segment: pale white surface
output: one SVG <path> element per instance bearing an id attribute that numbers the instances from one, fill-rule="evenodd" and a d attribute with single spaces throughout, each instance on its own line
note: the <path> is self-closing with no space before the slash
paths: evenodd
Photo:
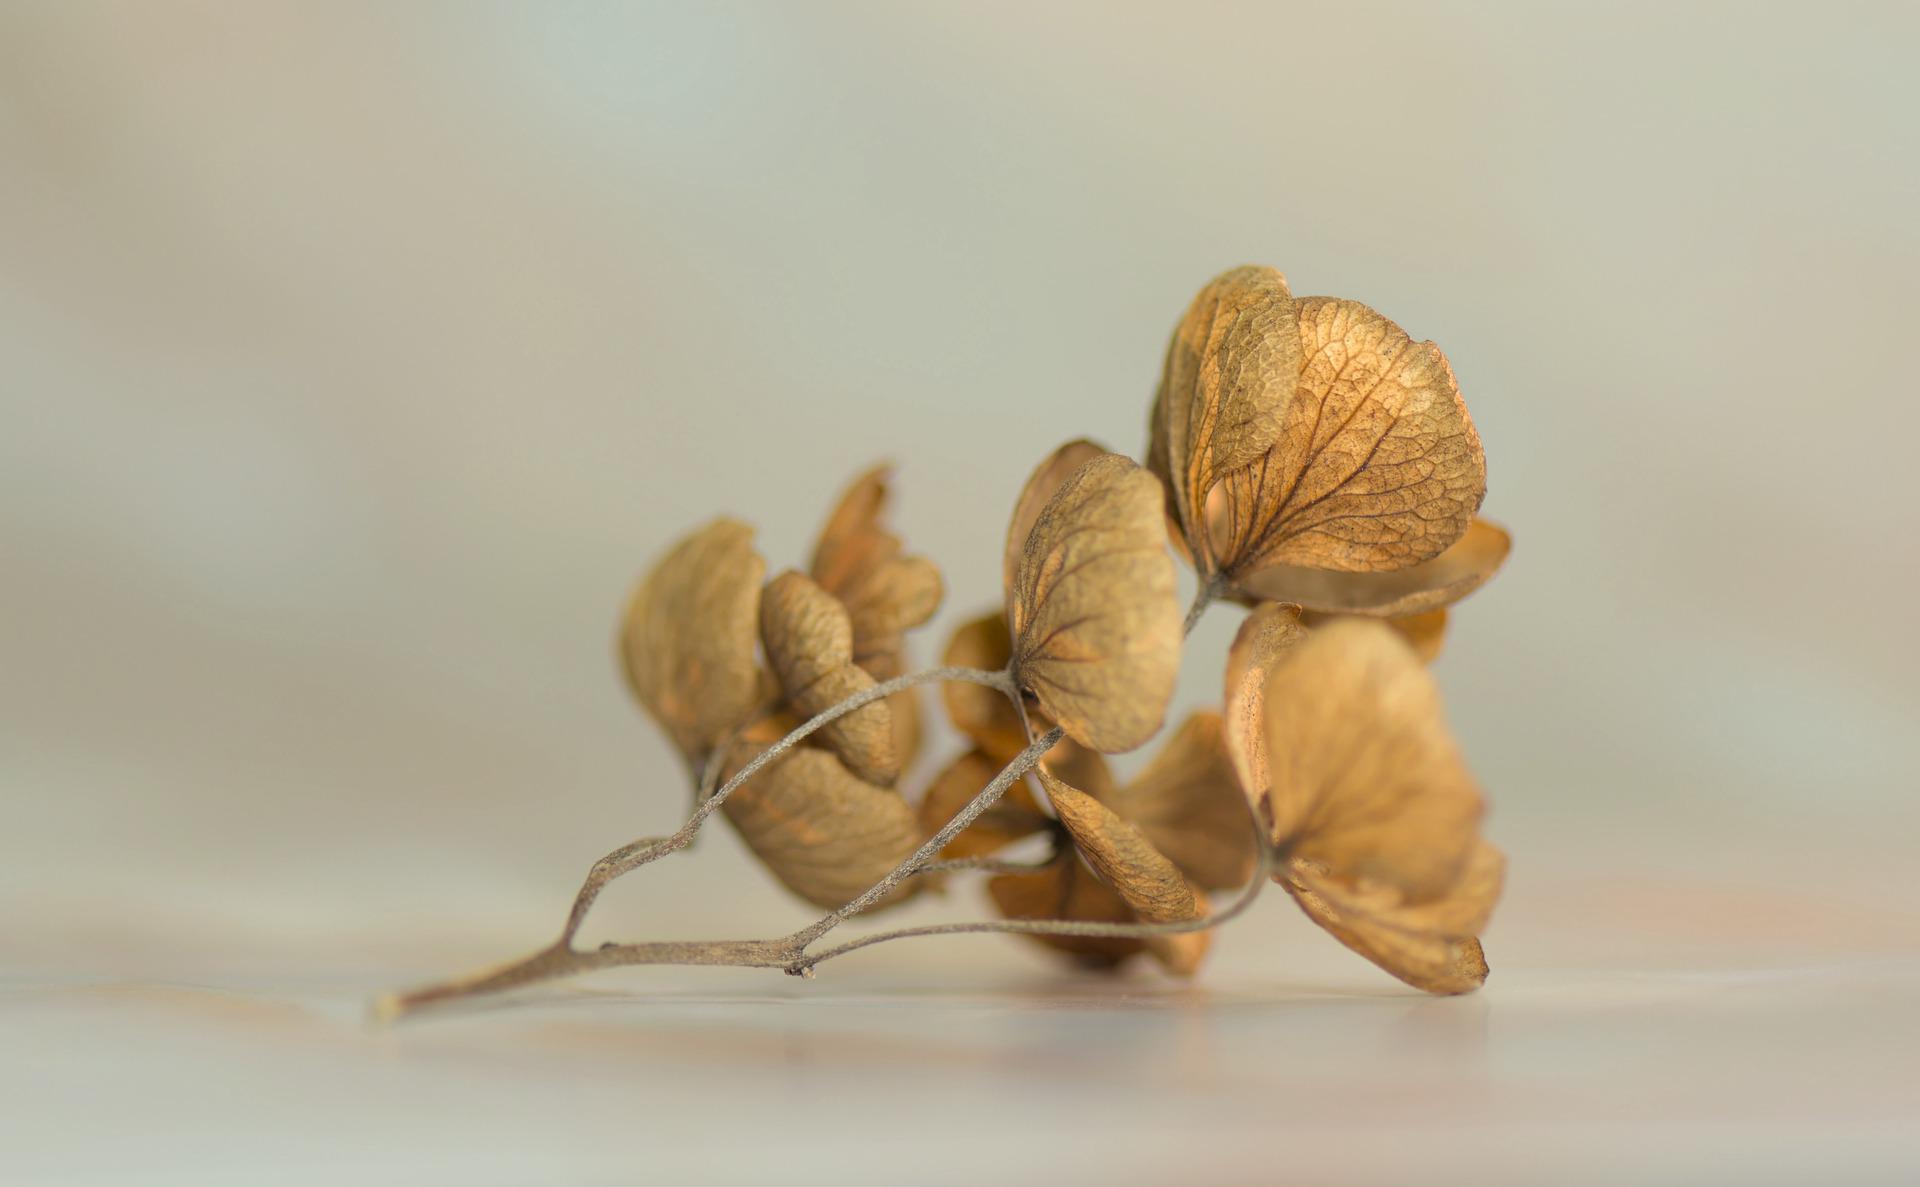
<path id="1" fill-rule="evenodd" d="M 1070 975 L 991 936 L 880 950 L 824 967 L 810 983 L 753 970 L 627 970 L 382 1032 L 363 1020 L 367 987 L 507 955 L 498 942 L 416 943 L 394 928 L 300 955 L 271 935 L 221 950 L 97 954 L 69 944 L 0 996 L 0 1041 L 9 1055 L 0 1122 L 9 1181 L 183 1183 L 851 1183 L 930 1182 L 1636 1184 L 1910 1183 L 1920 1166 L 1913 1013 L 1920 991 L 1911 896 L 1892 912 L 1835 887 L 1757 886 L 1740 902 L 1685 877 L 1659 882 L 1546 872 L 1527 860 L 1488 947 L 1497 972 L 1483 994 L 1439 1001 L 1405 991 L 1321 936 L 1276 895 L 1221 936 L 1218 961 L 1192 986 L 1143 973 L 1116 981 Z"/>
<path id="2" fill-rule="evenodd" d="M 1911 5 L 595 5 L 13 2 L 0 13 L 0 1182 L 636 1182 L 635 1157 L 662 1159 L 656 1181 L 1465 1182 L 1920 1182 L 1914 1036 L 1920 711 L 1914 327 L 1920 324 L 1919 10 Z M 369 994 L 507 955 L 547 935 L 588 860 L 679 811 L 668 748 L 628 704 L 609 659 L 613 618 L 635 574 L 684 529 L 721 510 L 753 519 L 774 565 L 797 562 L 836 488 L 877 456 L 900 462 L 900 524 L 947 571 L 951 596 L 918 652 L 995 598 L 1003 517 L 1032 462 L 1071 435 L 1136 451 L 1166 329 L 1208 275 L 1253 260 L 1285 268 L 1299 291 L 1361 297 L 1448 351 L 1490 453 L 1489 513 L 1517 532 L 1509 571 L 1460 609 L 1438 674 L 1514 873 L 1489 939 L 1494 981 L 1467 1001 L 1419 1001 L 1271 902 L 1227 933 L 1200 983 L 1084 983 L 1004 938 L 938 941 L 853 957 L 804 985 L 768 973 L 635 971 L 387 1035 L 359 1024 Z M 593 938 L 767 933 L 802 919 L 720 832 L 696 856 L 609 896 Z M 1192 637 L 1177 710 L 1214 701 L 1233 614 L 1218 612 Z M 962 918 L 981 908 L 959 895 L 912 916 Z"/>

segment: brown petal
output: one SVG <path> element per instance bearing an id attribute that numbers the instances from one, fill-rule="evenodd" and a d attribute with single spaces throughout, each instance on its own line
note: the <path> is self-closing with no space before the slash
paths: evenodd
<path id="1" fill-rule="evenodd" d="M 1037 873 L 1000 875 L 990 879 L 986 887 L 1002 915 L 1010 919 L 1067 920 L 1126 923 L 1135 921 L 1135 916 L 1117 892 L 1100 880 L 1078 860 L 1071 857 Z M 1083 936 L 1030 935 L 1030 939 L 1093 966 L 1111 968 L 1146 948 L 1141 939 Z"/>
<path id="2" fill-rule="evenodd" d="M 1000 800 L 974 821 L 941 851 L 941 858 L 955 859 L 989 855 L 1017 841 L 1044 831 L 1048 824 L 1024 779 L 1013 784 Z M 917 814 L 921 832 L 928 837 L 940 830 L 999 774 L 1005 763 L 975 749 L 963 755 L 937 776 L 923 797 Z"/>
<path id="3" fill-rule="evenodd" d="M 1208 906 L 1172 861 L 1158 851 L 1142 832 L 1092 797 L 1060 781 L 1043 767 L 1038 772 L 1049 799 L 1087 865 L 1115 889 L 1138 919 L 1155 924 L 1197 919 Z M 1148 937 L 1144 944 L 1170 971 L 1187 976 L 1197 969 L 1211 943 L 1207 931 Z"/>
<path id="4" fill-rule="evenodd" d="M 1437 687 L 1413 651 L 1391 628 L 1372 620 L 1344 619 L 1312 632 L 1274 667 L 1265 689 L 1265 717 L 1269 779 L 1267 806 L 1274 844 L 1289 855 L 1326 869 L 1331 877 L 1351 883 L 1376 882 L 1392 888 L 1411 904 L 1439 897 L 1454 883 L 1474 848 L 1485 802 L 1445 725 Z"/>
<path id="5" fill-rule="evenodd" d="M 1090 792 L 1135 826 L 1195 884 L 1212 890 L 1245 885 L 1257 865 L 1255 825 L 1225 745 L 1221 714 L 1200 711 L 1189 718 L 1134 780 L 1115 792 L 1103 794 L 1089 787 Z M 1066 777 L 1056 765 L 1049 768 Z"/>
<path id="6" fill-rule="evenodd" d="M 1373 573 L 1342 573 L 1284 565 L 1265 568 L 1241 577 L 1236 586 L 1248 597 L 1294 602 L 1316 612 L 1389 617 L 1407 616 L 1447 606 L 1474 592 L 1498 571 L 1509 554 L 1512 539 L 1507 531 L 1491 521 L 1475 518 L 1460 539 L 1435 558 L 1397 571 Z"/>
<path id="7" fill-rule="evenodd" d="M 937 609 L 945 589 L 937 567 L 924 557 L 904 555 L 902 541 L 882 522 L 889 496 L 890 467 L 881 465 L 860 476 L 843 495 L 817 541 L 810 570 L 815 582 L 845 605 L 852 625 L 854 661 L 879 681 L 902 674 L 903 633 L 928 621 Z"/>
<path id="8" fill-rule="evenodd" d="M 901 771 L 909 770 L 918 756 L 923 738 L 921 688 L 911 687 L 889 696 L 886 701 L 893 728 L 893 748 Z"/>
<path id="9" fill-rule="evenodd" d="M 1287 880 L 1288 887 L 1310 918 L 1356 952 L 1402 980 L 1431 994 L 1469 993 L 1484 983 L 1488 970 L 1477 934 L 1484 928 L 1502 887 L 1505 859 L 1492 844 L 1478 843 L 1459 881 L 1440 899 L 1417 905 L 1403 905 L 1389 888 L 1359 890 L 1326 877 L 1311 867 L 1297 862 Z"/>
<path id="10" fill-rule="evenodd" d="M 1245 560 L 1234 567 L 1235 577 L 1273 564 L 1366 573 L 1402 569 L 1438 555 L 1464 533 L 1486 490 L 1485 457 L 1445 356 L 1430 342 L 1414 343 L 1399 327 L 1364 304 L 1317 296 L 1296 301 L 1305 364 L 1279 439 L 1267 456 L 1226 480 L 1230 549 Z"/>
<path id="11" fill-rule="evenodd" d="M 1065 784 L 1041 767 L 1038 774 L 1054 809 L 1090 866 L 1118 891 L 1134 911 L 1149 922 L 1172 922 L 1196 917 L 1195 899 L 1191 888 L 1176 866 L 1156 849 L 1139 830 L 1093 798 Z"/>
<path id="12" fill-rule="evenodd" d="M 1087 439 L 1076 439 L 1061 446 L 1046 458 L 1032 473 L 1017 499 L 1005 542 L 1003 561 L 1003 594 L 1010 600 L 1020 561 L 1024 554 L 1027 540 L 1039 516 L 1061 484 L 1084 464 L 1109 452 L 1102 446 Z"/>
<path id="13" fill-rule="evenodd" d="M 1208 493 L 1224 477 L 1257 461 L 1277 440 L 1302 367 L 1302 344 L 1292 298 L 1283 275 L 1272 268 L 1247 266 L 1225 272 L 1200 291 L 1177 328 L 1168 349 L 1156 401 L 1148 453 L 1150 463 L 1166 481 L 1192 555 L 1205 574 L 1214 571 L 1204 513 Z"/>
<path id="14" fill-rule="evenodd" d="M 801 746 L 785 754 L 732 792 L 721 808 L 757 857 L 792 891 L 818 907 L 838 907 L 867 890 L 916 849 L 922 840 L 913 812 L 897 793 L 859 779 L 827 750 Z M 772 741 L 760 735 L 759 740 L 736 745 L 730 753 L 729 778 Z M 919 880 L 908 880 L 882 903 L 895 903 L 919 890 Z"/>
<path id="15" fill-rule="evenodd" d="M 1432 664 L 1442 652 L 1449 613 L 1447 607 L 1402 617 L 1388 618 L 1383 620 L 1397 631 L 1413 648 L 1423 663 Z M 1342 616 L 1309 611 L 1302 614 L 1301 622 L 1310 629 L 1326 625 Z"/>
<path id="16" fill-rule="evenodd" d="M 677 543 L 636 589 L 625 612 L 620 649 L 628 682 L 645 709 L 666 729 L 689 763 L 697 767 L 725 735 L 753 713 L 763 694 L 756 652 L 760 587 L 766 564 L 752 546 L 753 528 L 732 519 L 718 519 Z"/>
<path id="17" fill-rule="evenodd" d="M 1162 530 L 1159 483 L 1129 459 L 1107 453 L 1083 465 L 1059 487 L 1036 520 L 1019 564 L 1010 604 L 1014 678 L 1070 737 L 1096 750 L 1115 753 L 1142 745 L 1160 726 L 1177 677 L 1182 619 Z"/>
<path id="18" fill-rule="evenodd" d="M 1242 791 L 1264 821 L 1266 792 L 1269 786 L 1265 716 L 1267 678 L 1289 649 L 1307 637 L 1296 606 L 1268 603 L 1259 606 L 1244 620 L 1229 651 L 1225 677 L 1223 739 Z"/>
<path id="19" fill-rule="evenodd" d="M 1004 762 L 1016 755 L 1029 743 L 1017 711 L 1002 692 L 989 686 L 949 680 L 940 689 L 951 722 L 985 751 Z M 943 665 L 994 671 L 1005 670 L 1011 660 L 1012 642 L 1003 612 L 996 611 L 962 624 L 952 635 L 942 658 Z"/>
<path id="20" fill-rule="evenodd" d="M 767 584 L 761 606 L 761 632 L 771 664 L 791 705 L 803 719 L 817 714 L 874 685 L 873 677 L 852 664 L 851 625 L 842 603 L 805 576 L 791 569 Z M 894 746 L 893 724 L 888 703 L 882 700 L 863 706 L 822 727 L 818 736 L 839 755 L 859 778 L 887 785 L 898 775 L 900 761 Z"/>

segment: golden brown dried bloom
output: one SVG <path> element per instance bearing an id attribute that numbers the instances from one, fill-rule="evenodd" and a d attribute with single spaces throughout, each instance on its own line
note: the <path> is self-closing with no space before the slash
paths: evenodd
<path id="1" fill-rule="evenodd" d="M 1221 714 L 1198 711 L 1183 723 L 1144 770 L 1126 785 L 1108 791 L 1080 781 L 1050 758 L 1046 766 L 1096 798 L 1133 825 L 1197 886 L 1215 890 L 1243 886 L 1253 874 L 1257 860 L 1249 808 L 1227 751 Z"/>
<path id="2" fill-rule="evenodd" d="M 1143 833 L 1093 797 L 1066 784 L 1042 766 L 1038 772 L 1050 802 L 1086 865 L 1117 893 L 1135 918 L 1150 923 L 1180 922 L 1200 918 L 1208 904 L 1171 860 L 1157 850 Z M 1210 944 L 1209 932 L 1196 931 L 1146 938 L 1143 945 L 1171 972 L 1185 976 L 1197 970 Z"/>
<path id="3" fill-rule="evenodd" d="M 790 890 L 809 902 L 826 908 L 838 907 L 877 882 L 916 849 L 923 838 L 912 810 L 896 792 L 859 779 L 829 750 L 800 746 L 781 756 L 733 791 L 721 809 L 753 852 Z M 751 727 L 729 751 L 725 773 L 729 778 L 798 723 L 789 718 L 775 717 Z M 920 887 L 918 882 L 908 881 L 884 902 L 902 901 Z"/>
<path id="4" fill-rule="evenodd" d="M 1201 713 L 1188 720 L 1141 775 L 1125 787 L 1117 786 L 1101 755 L 1064 741 L 1037 769 L 1048 798 L 1079 858 L 1064 856 L 1041 877 L 1014 876 L 1015 918 L 1042 917 L 1019 913 L 1036 901 L 1067 904 L 1076 919 L 1168 921 L 1196 918 L 1208 909 L 1201 889 L 1243 885 L 1256 865 L 1248 809 L 1224 750 L 1218 715 Z M 949 856 L 985 856 L 1048 825 L 1023 785 L 1016 785 L 1018 805 L 1009 819 L 987 815 L 949 848 Z M 939 824 L 984 785 L 996 769 L 994 760 L 977 751 L 955 764 L 930 793 L 921 813 L 923 827 Z M 1186 976 L 1197 968 L 1208 948 L 1207 932 L 1193 932 L 1151 937 L 1128 949 L 1098 947 L 1109 964 L 1135 951 L 1149 951 L 1172 972 Z M 1078 883 L 1090 874 L 1120 896 L 1121 905 Z M 1037 936 L 1049 946 L 1083 956 L 1089 950 Z M 1004 911 L 1008 899 L 995 895 Z"/>
<path id="5" fill-rule="evenodd" d="M 761 602 L 761 630 L 766 652 L 789 703 L 800 717 L 810 717 L 876 684 L 872 677 L 852 663 L 852 631 L 846 610 L 839 601 L 801 573 L 789 570 L 767 585 Z M 864 706 L 822 727 L 819 736 L 859 778 L 884 785 L 891 783 L 899 771 L 889 705 L 884 699 Z"/>
<path id="6" fill-rule="evenodd" d="M 1000 690 L 974 683 L 954 681 L 942 684 L 941 695 L 952 724 L 976 743 L 981 749 L 1004 764 L 1024 749 L 1030 740 L 1017 710 Z M 995 610 L 958 626 L 943 653 L 942 664 L 991 671 L 1005 670 L 1012 659 L 1012 640 L 1003 610 Z"/>
<path id="7" fill-rule="evenodd" d="M 1449 610 L 1444 606 L 1437 609 L 1399 617 L 1380 619 L 1394 629 L 1412 647 L 1423 663 L 1432 664 L 1443 651 L 1449 616 Z M 1301 624 L 1310 629 L 1320 627 L 1345 616 L 1305 610 L 1300 616 Z"/>
<path id="8" fill-rule="evenodd" d="M 905 631 L 926 623 L 938 609 L 945 590 L 938 568 L 925 557 L 904 554 L 903 542 L 882 521 L 889 495 L 890 467 L 879 466 L 860 476 L 846 491 L 824 528 L 814 550 L 811 572 L 814 581 L 845 605 L 852 629 L 853 661 L 881 681 L 903 674 L 902 650 Z"/>
<path id="9" fill-rule="evenodd" d="M 1083 465 L 1110 452 L 1091 440 L 1077 439 L 1060 446 L 1037 467 L 1023 487 L 1008 527 L 1003 554 L 1003 596 L 1010 601 L 1020 563 L 1025 554 L 1028 539 L 1042 512 L 1061 485 Z"/>
<path id="10" fill-rule="evenodd" d="M 944 860 L 987 856 L 1011 844 L 1046 830 L 1050 821 L 1040 810 L 1024 780 L 1013 783 L 1001 800 L 960 833 L 940 852 Z M 931 837 L 989 784 L 1006 762 L 978 749 L 965 753 L 937 775 L 921 800 L 917 814 L 922 832 Z"/>
<path id="11" fill-rule="evenodd" d="M 1298 607 L 1269 603 L 1257 607 L 1243 622 L 1229 651 L 1225 674 L 1225 704 L 1223 738 L 1241 786 L 1253 802 L 1253 809 L 1265 819 L 1262 800 L 1269 785 L 1265 717 L 1266 681 L 1287 651 L 1305 638 Z"/>
<path id="12" fill-rule="evenodd" d="M 1380 591 L 1363 582 L 1354 592 L 1340 592 L 1342 574 L 1377 575 L 1415 569 L 1391 591 L 1403 598 L 1440 586 L 1447 590 L 1417 609 L 1433 609 L 1470 591 L 1457 585 L 1463 567 L 1492 571 L 1478 542 L 1468 558 L 1424 569 L 1463 536 L 1485 493 L 1485 457 L 1446 359 L 1431 342 L 1415 343 L 1399 327 L 1366 305 L 1333 297 L 1290 298 L 1277 271 L 1244 267 L 1224 274 L 1204 288 L 1175 333 L 1151 423 L 1148 464 L 1163 480 L 1178 538 L 1205 582 L 1216 578 L 1249 597 L 1297 602 L 1311 609 L 1400 614 L 1414 609 L 1380 610 Z"/>
<path id="13" fill-rule="evenodd" d="M 876 466 L 852 482 L 831 514 L 815 546 L 811 568 L 812 579 L 846 606 L 852 629 L 853 662 L 877 681 L 890 680 L 905 673 L 905 632 L 926 623 L 937 610 L 945 590 L 938 567 L 924 557 L 905 554 L 903 542 L 883 522 L 890 494 L 890 467 Z M 896 755 L 902 767 L 911 762 L 920 741 L 920 702 L 918 690 L 908 689 L 888 698 Z"/>
<path id="14" fill-rule="evenodd" d="M 999 875 L 989 880 L 988 891 L 1001 915 L 1010 919 L 1055 920 L 1113 923 L 1132 923 L 1137 917 L 1115 890 L 1103 882 L 1070 853 L 1053 865 L 1037 872 Z M 1145 942 L 1136 938 L 1057 935 L 1031 935 L 1031 939 L 1094 967 L 1111 968 L 1145 949 Z"/>
<path id="15" fill-rule="evenodd" d="M 1177 673 L 1182 630 L 1171 562 L 1163 541 L 1160 485 L 1146 471 L 1119 455 L 1103 454 L 1077 468 L 1048 499 L 1027 535 L 1009 599 L 1009 626 L 1014 641 L 1011 674 L 1069 736 L 1097 751 L 1116 752 L 1138 747 L 1160 728 Z"/>
<path id="16" fill-rule="evenodd" d="M 1505 859 L 1493 845 L 1483 842 L 1477 845 L 1462 876 L 1444 896 L 1428 902 L 1408 905 L 1392 891 L 1329 878 L 1308 864 L 1294 863 L 1285 883 L 1310 918 L 1350 948 L 1410 985 L 1433 994 L 1460 994 L 1478 989 L 1490 972 L 1477 934 L 1483 930 L 1502 889 Z"/>
<path id="17" fill-rule="evenodd" d="M 1288 627 L 1289 612 L 1277 610 L 1251 616 L 1235 646 L 1228 687 L 1230 743 L 1237 747 L 1236 764 L 1287 868 L 1277 875 L 1318 923 L 1389 972 L 1432 992 L 1461 992 L 1477 986 L 1485 971 L 1476 940 L 1500 888 L 1500 855 L 1478 835 L 1485 802 L 1446 729 L 1436 688 L 1414 651 L 1385 624 L 1357 619 L 1339 620 L 1299 638 Z M 1246 747 L 1248 719 L 1261 721 L 1264 750 Z M 1265 683 L 1256 693 L 1249 685 L 1264 671 Z"/>
<path id="18" fill-rule="evenodd" d="M 752 546 L 753 528 L 723 517 L 677 543 L 638 586 L 624 615 L 620 644 L 624 670 L 634 694 L 696 770 L 715 745 L 752 715 L 763 697 L 762 675 L 756 661 L 760 588 L 766 564 Z"/>
<path id="19" fill-rule="evenodd" d="M 1150 419 L 1149 467 L 1166 482 L 1171 517 L 1184 526 L 1187 552 L 1207 572 L 1212 572 L 1212 545 L 1205 530 L 1208 495 L 1224 477 L 1259 460 L 1275 443 L 1301 371 L 1301 343 L 1286 277 L 1272 267 L 1246 266 L 1223 273 L 1199 292 L 1172 336 Z"/>
<path id="20" fill-rule="evenodd" d="M 1314 613 L 1399 618 L 1445 608 L 1478 589 L 1497 573 L 1511 550 L 1511 536 L 1504 528 L 1485 519 L 1475 518 L 1461 537 L 1437 557 L 1403 569 L 1368 573 L 1344 573 L 1280 564 L 1250 574 L 1238 581 L 1241 592 L 1250 599 L 1292 602 Z"/>

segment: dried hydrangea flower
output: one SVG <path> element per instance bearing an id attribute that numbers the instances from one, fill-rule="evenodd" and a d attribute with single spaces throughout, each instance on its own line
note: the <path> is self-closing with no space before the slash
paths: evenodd
<path id="1" fill-rule="evenodd" d="M 852 630 L 853 663 L 880 682 L 905 674 L 905 632 L 929 622 L 942 601 L 945 586 L 938 568 L 927 558 L 906 554 L 902 540 L 883 522 L 890 494 L 891 468 L 882 464 L 861 475 L 848 487 L 824 526 L 814 550 L 810 570 L 813 581 L 845 605 Z M 895 735 L 895 752 L 902 767 L 912 762 L 921 740 L 919 691 L 909 688 L 887 699 Z"/>
<path id="2" fill-rule="evenodd" d="M 756 660 L 760 591 L 766 563 L 754 549 L 752 527 L 723 517 L 678 542 L 655 566 L 632 594 L 623 621 L 619 648 L 628 682 L 643 707 L 666 730 L 693 770 L 699 770 L 709 752 L 756 711 L 765 694 L 763 675 Z"/>
<path id="3" fill-rule="evenodd" d="M 1483 982 L 1487 968 L 1477 939 L 1499 894 L 1504 860 L 1478 833 L 1485 802 L 1445 725 L 1437 689 L 1415 652 L 1382 623 L 1351 619 L 1304 632 L 1292 608 L 1262 607 L 1244 623 L 1233 647 L 1227 682 L 1227 738 L 1243 783 L 1284 866 L 1276 875 L 1315 921 L 1356 951 L 1407 982 L 1432 993 L 1466 993 Z"/>
<path id="4" fill-rule="evenodd" d="M 783 884 L 806 901 L 824 907 L 837 907 L 873 885 L 916 849 L 923 837 L 914 813 L 896 791 L 859 778 L 829 750 L 802 745 L 782 755 L 734 790 L 721 809 L 752 851 Z M 798 724 L 793 718 L 778 714 L 748 728 L 729 750 L 724 770 L 728 778 Z M 919 881 L 908 881 L 884 902 L 899 902 L 920 888 Z"/>
<path id="5" fill-rule="evenodd" d="M 876 684 L 874 678 L 853 662 L 853 633 L 848 613 L 842 603 L 803 574 L 789 570 L 768 584 L 761 599 L 761 633 L 766 652 L 789 704 L 800 718 L 809 718 Z M 879 699 L 829 723 L 818 733 L 822 741 L 837 753 L 852 773 L 866 781 L 890 786 L 900 770 L 888 701 Z"/>
<path id="6" fill-rule="evenodd" d="M 1044 503 L 1024 537 L 1008 596 L 1008 623 L 1013 642 L 1010 670 L 1013 678 L 1070 737 L 1095 750 L 1113 753 L 1138 747 L 1160 728 L 1177 674 L 1182 632 L 1171 561 L 1164 545 L 1161 487 L 1150 474 L 1123 456 L 1107 453 L 1085 462 L 1062 481 Z M 1015 509 L 1015 535 L 1024 518 L 1024 508 Z"/>
<path id="7" fill-rule="evenodd" d="M 1039 767 L 1039 777 L 1074 853 L 1037 872 L 1003 875 L 989 886 L 1003 914 L 1014 919 L 1050 918 L 1097 922 L 1168 922 L 1196 918 L 1209 909 L 1202 890 L 1243 886 L 1256 867 L 1248 807 L 1229 762 L 1218 714 L 1198 713 L 1188 719 L 1137 777 L 1118 786 L 1101 756 L 1083 749 L 1054 753 Z M 1189 932 L 1137 939 L 1036 935 L 1032 938 L 1050 947 L 1112 965 L 1139 951 L 1150 951 L 1173 973 L 1191 974 L 1207 949 L 1206 932 Z M 998 818 L 992 814 L 963 833 L 947 856 L 985 856 L 1048 827 L 1048 819 L 1024 791 L 1017 808 Z M 977 752 L 978 759 L 950 768 L 951 789 L 938 782 L 922 810 L 923 827 L 933 814 L 946 814 L 985 784 L 993 762 Z"/>
<path id="8" fill-rule="evenodd" d="M 1504 533 L 1493 527 L 1465 540 L 1486 488 L 1484 453 L 1445 356 L 1431 342 L 1415 342 L 1393 322 L 1359 302 L 1326 297 L 1292 299 L 1279 272 L 1243 267 L 1223 274 L 1202 291 L 1175 332 L 1150 424 L 1148 464 L 1163 480 L 1177 536 L 1203 580 L 1254 598 L 1284 600 L 1327 612 L 1401 615 L 1444 606 L 1483 582 L 1505 556 Z"/>

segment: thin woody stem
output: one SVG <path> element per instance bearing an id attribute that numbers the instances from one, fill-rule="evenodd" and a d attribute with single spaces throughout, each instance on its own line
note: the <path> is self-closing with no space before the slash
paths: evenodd
<path id="1" fill-rule="evenodd" d="M 1059 850 L 1043 861 L 1024 861 L 994 858 L 989 856 L 977 856 L 929 861 L 912 872 L 916 876 L 955 873 L 1030 874 L 1045 872 L 1056 866 L 1065 855 L 1065 850 Z"/>
<path id="2" fill-rule="evenodd" d="M 1244 912 L 1257 900 L 1270 878 L 1273 865 L 1273 850 L 1263 842 L 1257 846 L 1258 860 L 1254 875 L 1236 900 L 1225 909 L 1192 919 L 1163 923 L 1122 923 L 1063 920 L 996 920 L 918 926 L 871 934 L 805 957 L 788 971 L 803 973 L 822 962 L 869 946 L 898 939 L 947 934 L 1000 933 L 1112 938 L 1141 938 L 1206 930 L 1221 925 Z"/>
<path id="3" fill-rule="evenodd" d="M 1023 777 L 1064 737 L 1064 731 L 1056 726 L 1034 741 L 1016 757 L 939 830 L 877 883 L 845 905 L 786 938 L 802 949 L 847 919 L 865 910 L 884 898 L 906 878 L 932 859 L 999 799 L 1014 782 Z M 801 964 L 793 972 L 808 966 Z"/>
<path id="4" fill-rule="evenodd" d="M 1195 597 L 1187 613 L 1183 626 L 1183 635 L 1189 635 L 1204 614 L 1209 605 L 1225 591 L 1227 584 L 1223 575 L 1216 573 L 1201 581 Z"/>
<path id="5" fill-rule="evenodd" d="M 608 854 L 591 867 L 575 899 L 559 941 L 563 946 L 571 943 L 601 891 L 609 883 L 639 867 L 687 847 L 707 820 L 736 788 L 818 729 L 868 704 L 919 684 L 936 681 L 960 681 L 986 685 L 1015 696 L 1010 675 L 1003 671 L 996 672 L 960 667 L 939 667 L 885 681 L 856 694 L 815 715 L 754 758 L 716 790 L 702 799 L 686 822 L 670 836 L 641 838 Z"/>

